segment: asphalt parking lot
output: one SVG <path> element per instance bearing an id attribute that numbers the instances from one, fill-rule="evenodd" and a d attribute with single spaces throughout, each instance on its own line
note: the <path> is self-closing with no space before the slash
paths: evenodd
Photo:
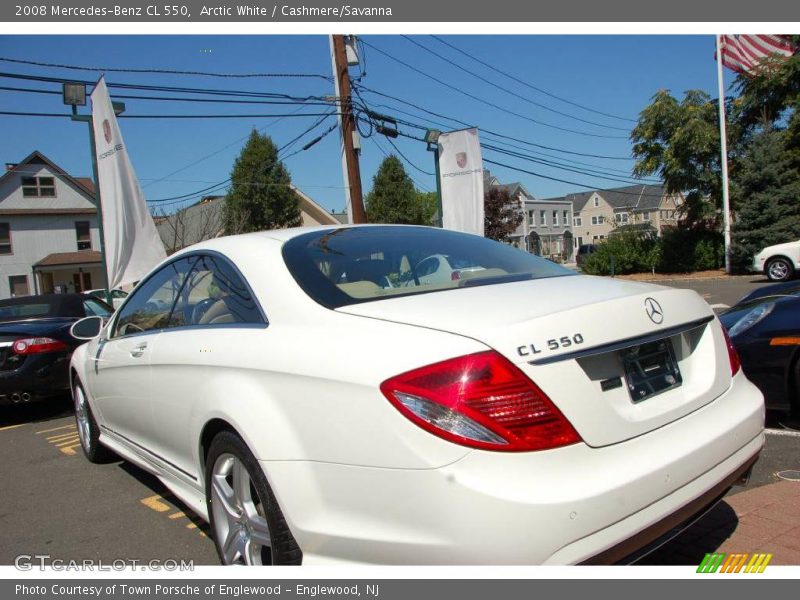
<path id="1" fill-rule="evenodd" d="M 0 451 L 4 456 L 0 492 L 0 564 L 14 564 L 16 556 L 42 554 L 61 560 L 101 559 L 105 562 L 121 559 L 194 561 L 194 565 L 217 564 L 217 556 L 205 524 L 194 516 L 155 479 L 140 469 L 120 460 L 93 466 L 83 456 L 78 439 L 69 398 L 36 405 L 0 407 Z M 786 470 L 800 470 L 800 434 L 791 430 L 779 415 L 770 415 L 766 448 L 755 468 L 748 487 L 732 489 L 730 497 L 755 488 L 772 485 L 781 480 L 776 473 Z M 706 534 L 707 520 L 647 558 L 646 564 L 698 564 L 702 555 L 694 562 L 699 550 L 687 551 L 690 538 L 692 547 L 711 552 L 736 533 L 736 520 L 716 528 L 716 537 Z M 739 278 L 658 282 L 664 285 L 695 288 L 718 311 L 732 304 L 746 292 L 768 282 L 759 278 Z M 722 518 L 731 513 L 730 506 L 722 503 L 713 518 Z M 786 524 L 787 531 L 796 525 Z"/>

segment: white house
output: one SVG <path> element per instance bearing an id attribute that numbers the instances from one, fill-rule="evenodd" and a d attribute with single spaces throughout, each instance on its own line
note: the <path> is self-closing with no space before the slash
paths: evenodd
<path id="1" fill-rule="evenodd" d="M 37 150 L 17 164 L 6 164 L 6 169 L 0 178 L 0 298 L 22 295 L 59 291 L 75 291 L 103 287 L 105 279 L 102 272 L 97 214 L 94 198 L 94 186 L 90 179 L 72 177 Z"/>

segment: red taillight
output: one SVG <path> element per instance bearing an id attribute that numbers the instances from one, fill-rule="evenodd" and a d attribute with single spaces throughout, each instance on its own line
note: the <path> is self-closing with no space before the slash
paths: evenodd
<path id="1" fill-rule="evenodd" d="M 739 371 L 741 367 L 741 362 L 737 352 L 727 332 L 724 327 L 722 328 L 728 352 L 729 361 L 732 376 L 736 375 Z"/>
<path id="2" fill-rule="evenodd" d="M 397 409 L 414 423 L 444 439 L 470 447 L 504 451 L 524 451 L 549 449 L 580 442 L 580 437 L 563 415 L 542 390 L 509 361 L 496 352 L 489 351 L 451 359 L 402 374 L 385 381 L 379 388 Z"/>
<path id="3" fill-rule="evenodd" d="M 63 342 L 47 337 L 37 337 L 35 338 L 29 338 L 19 339 L 14 342 L 12 346 L 13 351 L 19 355 L 29 355 L 34 354 L 67 350 L 68 346 Z"/>

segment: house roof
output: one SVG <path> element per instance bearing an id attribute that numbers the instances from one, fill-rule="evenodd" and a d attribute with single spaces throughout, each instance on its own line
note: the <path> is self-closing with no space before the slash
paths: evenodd
<path id="1" fill-rule="evenodd" d="M 34 164 L 45 164 L 52 172 L 57 174 L 73 185 L 91 200 L 95 200 L 94 186 L 90 178 L 81 177 L 77 178 L 70 175 L 65 171 L 36 149 L 21 161 L 5 172 L 0 178 L 0 184 L 10 177 L 20 172 L 25 165 Z"/>
<path id="2" fill-rule="evenodd" d="M 536 198 L 529 192 L 521 182 L 516 182 L 505 184 L 500 184 L 499 181 L 488 169 L 484 169 L 483 173 L 484 183 L 484 190 L 487 191 L 490 187 L 508 192 L 512 197 L 521 191 L 527 200 L 532 200 Z"/>
<path id="3" fill-rule="evenodd" d="M 566 200 L 572 202 L 574 212 L 579 212 L 583 210 L 589 200 L 595 193 L 602 198 L 614 209 L 651 210 L 657 208 L 666 192 L 664 186 L 639 184 L 631 186 L 602 190 L 595 190 L 571 194 L 561 197 L 544 199 L 547 201 L 561 201 Z"/>
<path id="4" fill-rule="evenodd" d="M 33 265 L 34 268 L 83 264 L 94 263 L 102 263 L 101 253 L 99 251 L 87 250 L 82 251 L 58 253 L 54 253 L 47 256 Z"/>
<path id="5" fill-rule="evenodd" d="M 205 196 L 198 202 L 181 210 L 172 215 L 153 218 L 157 229 L 168 249 L 172 248 L 176 250 L 214 237 L 218 237 L 224 233 L 224 221 L 223 214 L 225 195 Z M 328 225 L 336 225 L 340 224 L 336 217 L 292 184 L 291 188 L 297 195 L 301 210 L 321 223 Z"/>

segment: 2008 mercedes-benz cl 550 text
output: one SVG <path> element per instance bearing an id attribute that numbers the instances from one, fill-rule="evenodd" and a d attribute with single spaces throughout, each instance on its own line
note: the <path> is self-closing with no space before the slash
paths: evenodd
<path id="1" fill-rule="evenodd" d="M 142 280 L 105 326 L 89 317 L 72 330 L 90 341 L 74 352 L 71 377 L 78 426 L 85 453 L 91 461 L 103 461 L 110 450 L 158 476 L 190 508 L 209 521 L 222 563 L 555 564 L 610 563 L 634 560 L 690 522 L 746 476 L 763 444 L 763 396 L 742 374 L 737 356 L 709 307 L 695 292 L 626 281 L 583 276 L 523 251 L 476 236 L 425 227 L 357 226 L 273 231 L 209 240 L 171 256 Z M 450 264 L 470 264 L 458 276 L 424 283 L 414 269 L 429 256 L 447 256 Z"/>

